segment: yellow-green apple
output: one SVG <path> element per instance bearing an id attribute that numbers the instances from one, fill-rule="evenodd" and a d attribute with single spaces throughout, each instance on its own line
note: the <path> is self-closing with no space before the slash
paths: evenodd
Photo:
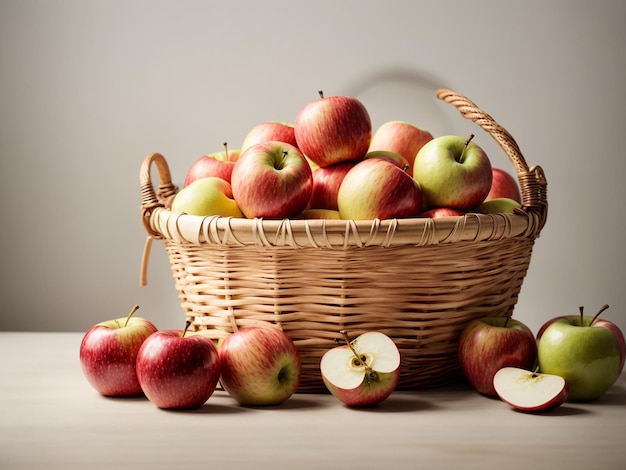
<path id="1" fill-rule="evenodd" d="M 157 408 L 168 409 L 194 409 L 203 405 L 215 391 L 220 374 L 219 354 L 212 340 L 204 335 L 186 334 L 191 322 L 187 322 L 185 330 L 165 330 L 154 333 L 145 340 L 138 353 L 136 366 L 138 378 L 145 395 Z"/>
<path id="2" fill-rule="evenodd" d="M 128 316 L 105 321 L 92 326 L 85 334 L 80 345 L 79 357 L 82 369 L 86 378 L 93 388 L 104 396 L 133 396 L 143 394 L 137 378 L 135 366 L 137 354 L 144 340 L 157 330 L 156 326 L 146 319 L 132 316 L 139 306 L 134 306 Z"/>
<path id="3" fill-rule="evenodd" d="M 338 210 L 337 199 L 339 189 L 344 178 L 347 173 L 357 163 L 352 161 L 347 162 L 341 162 L 331 165 L 317 168 L 312 172 L 313 182 L 312 194 L 307 208 L 318 209 L 325 209 Z"/>
<path id="4" fill-rule="evenodd" d="M 270 141 L 276 141 L 285 142 L 297 147 L 295 136 L 294 126 L 292 123 L 280 121 L 265 121 L 256 125 L 247 133 L 241 146 L 241 151 L 243 151 L 255 144 Z"/>
<path id="5" fill-rule="evenodd" d="M 428 131 L 409 122 L 398 120 L 394 120 L 383 123 L 373 134 L 369 148 L 369 151 L 382 150 L 386 150 L 394 152 L 403 156 L 408 161 L 409 167 L 408 173 L 413 175 L 413 163 L 417 154 L 425 143 L 433 139 L 432 134 Z"/>
<path id="6" fill-rule="evenodd" d="M 398 218 L 404 218 L 416 216 L 422 211 L 422 195 L 419 184 L 407 173 L 401 169 L 395 164 L 383 159 L 373 158 L 358 162 L 345 176 L 340 187 L 337 199 L 339 212 L 342 219 L 364 220 Z"/>
<path id="7" fill-rule="evenodd" d="M 183 187 L 187 186 L 192 182 L 198 179 L 211 176 L 219 177 L 230 183 L 235 161 L 237 160 L 240 154 L 240 149 L 228 149 L 227 144 L 224 142 L 224 150 L 214 152 L 200 157 L 193 163 L 189 169 L 184 182 Z"/>
<path id="8" fill-rule="evenodd" d="M 492 183 L 490 191 L 486 197 L 485 201 L 498 198 L 507 198 L 512 199 L 521 204 L 522 201 L 521 194 L 517 181 L 511 174 L 500 168 L 492 167 Z"/>
<path id="9" fill-rule="evenodd" d="M 436 218 L 451 217 L 457 217 L 465 215 L 465 212 L 457 209 L 442 207 L 435 208 L 429 209 L 419 214 L 420 217 Z"/>
<path id="10" fill-rule="evenodd" d="M 512 213 L 517 209 L 521 207 L 521 204 L 513 199 L 503 197 L 489 200 L 482 203 L 472 211 L 475 212 L 485 214 Z"/>
<path id="11" fill-rule="evenodd" d="M 453 135 L 436 137 L 425 144 L 418 153 L 415 159 L 413 169 L 413 176 L 421 186 L 427 208 L 438 207 L 447 207 L 462 210 L 470 210 L 482 203 L 489 192 L 492 181 L 492 173 L 490 161 L 486 153 L 472 141 L 473 135 L 469 139 Z"/>
<path id="12" fill-rule="evenodd" d="M 300 214 L 307 206 L 311 197 L 313 184 L 312 169 L 299 149 L 290 144 L 276 141 L 269 141 L 256 144 L 243 151 L 235 165 L 232 177 L 232 188 L 234 197 L 244 215 L 248 218 L 265 218 L 274 219 L 293 218 Z"/>
<path id="13" fill-rule="evenodd" d="M 563 404 L 568 396 L 568 385 L 564 378 L 558 375 L 544 374 L 515 367 L 505 367 L 496 372 L 493 380 L 496 393 L 500 399 L 515 409 L 528 412 L 544 412 L 555 408 Z"/>
<path id="14" fill-rule="evenodd" d="M 252 326 L 237 331 L 224 339 L 219 349 L 222 368 L 220 382 L 223 388 L 241 405 L 250 406 L 278 405 L 282 403 L 294 394 L 299 385 L 302 372 L 300 354 L 293 341 L 285 332 L 273 327 Z"/>
<path id="15" fill-rule="evenodd" d="M 346 331 L 341 331 L 346 344 L 333 348 L 325 352 L 320 363 L 320 371 L 325 385 L 332 394 L 346 405 L 356 407 L 374 406 L 379 404 L 391 395 L 398 383 L 400 374 L 400 353 L 393 340 L 383 333 L 373 331 L 364 333 L 350 342 Z"/>
<path id="16" fill-rule="evenodd" d="M 333 219 L 335 220 L 342 219 L 338 210 L 328 209 L 322 209 L 308 208 L 301 212 L 297 219 Z"/>
<path id="17" fill-rule="evenodd" d="M 244 217 L 242 213 L 233 197 L 231 184 L 219 177 L 206 177 L 194 181 L 187 186 L 181 189 L 174 197 L 171 207 L 172 212 L 179 212 L 191 215 L 204 216 L 209 216 L 216 215 L 228 217 Z"/>
<path id="18" fill-rule="evenodd" d="M 381 158 L 389 161 L 395 164 L 409 174 L 412 175 L 412 172 L 410 172 L 410 166 L 409 162 L 405 157 L 398 153 L 392 151 L 384 150 L 372 150 L 367 152 L 363 159 L 376 158 Z"/>
<path id="19" fill-rule="evenodd" d="M 537 359 L 537 347 L 535 337 L 531 330 L 523 323 L 515 319 L 507 317 L 488 317 L 472 320 L 463 328 L 458 341 L 458 359 L 464 375 L 470 384 L 479 392 L 488 396 L 496 396 L 493 380 L 497 371 L 504 367 L 515 367 L 530 370 L 535 370 Z"/>
<path id="20" fill-rule="evenodd" d="M 372 137 L 372 127 L 369 113 L 363 104 L 358 99 L 348 96 L 333 96 L 325 97 L 320 90 L 320 98 L 308 103 L 299 110 L 294 123 L 297 146 L 305 155 L 319 166 L 326 166 L 345 161 L 361 160 L 367 152 Z"/>
<path id="21" fill-rule="evenodd" d="M 589 401 L 599 399 L 610 389 L 622 372 L 626 355 L 626 346 L 624 335 L 615 323 L 597 317 L 609 306 L 605 304 L 595 316 L 585 316 L 583 308 L 579 308 L 579 315 L 569 315 L 552 318 L 542 326 L 537 334 L 539 372 L 560 375 L 569 383 L 569 401 Z"/>

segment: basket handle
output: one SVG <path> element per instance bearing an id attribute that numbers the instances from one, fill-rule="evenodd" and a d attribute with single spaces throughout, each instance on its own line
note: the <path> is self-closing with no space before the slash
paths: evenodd
<path id="1" fill-rule="evenodd" d="M 140 170 L 140 186 L 142 203 L 141 205 L 142 221 L 145 229 L 151 237 L 158 239 L 163 238 L 161 234 L 151 228 L 150 221 L 152 212 L 157 208 L 162 207 L 166 207 L 170 200 L 176 193 L 178 189 L 172 182 L 169 167 L 165 158 L 161 153 L 154 153 L 147 156 L 142 163 Z M 157 167 L 160 183 L 156 191 L 151 178 L 151 170 L 153 164 Z"/>
<path id="2" fill-rule="evenodd" d="M 539 165 L 529 168 L 515 140 L 509 132 L 500 125 L 488 114 L 483 111 L 470 100 L 464 96 L 447 89 L 440 89 L 435 92 L 436 97 L 457 108 L 463 117 L 474 122 L 491 135 L 507 155 L 516 170 L 522 196 L 522 208 L 525 212 L 532 211 L 537 213 L 540 219 L 538 229 L 542 228 L 546 221 L 548 205 L 547 200 L 547 181 L 543 170 Z"/>

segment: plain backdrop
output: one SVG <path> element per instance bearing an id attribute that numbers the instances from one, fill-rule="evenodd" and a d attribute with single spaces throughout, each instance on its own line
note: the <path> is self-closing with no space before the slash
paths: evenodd
<path id="1" fill-rule="evenodd" d="M 296 2 L 286 1 L 0 0 L 0 177 L 2 273 L 0 303 L 0 329 L 82 331 L 99 321 L 125 315 L 134 304 L 160 328 L 181 328 L 184 318 L 161 242 L 153 244 L 146 287 L 139 287 L 140 260 L 146 236 L 140 220 L 139 166 L 147 154 L 160 151 L 168 160 L 174 181 L 180 185 L 190 164 L 201 155 L 220 149 L 225 140 L 235 149 L 251 127 L 262 120 L 293 120 L 300 107 L 317 97 L 317 92 L 355 95 L 367 106 L 375 127 L 390 119 L 406 119 L 429 129 L 434 135 L 476 133 L 476 142 L 487 150 L 495 167 L 513 168 L 490 136 L 434 96 L 434 89 L 447 86 L 469 97 L 514 135 L 530 165 L 542 165 L 548 178 L 550 212 L 546 227 L 537 241 L 514 315 L 535 330 L 550 316 L 577 313 L 581 304 L 591 313 L 607 302 L 611 308 L 603 315 L 626 329 L 626 249 L 624 243 L 626 85 L 626 4 L 622 0 L 564 1 L 376 1 L 368 0 Z"/>

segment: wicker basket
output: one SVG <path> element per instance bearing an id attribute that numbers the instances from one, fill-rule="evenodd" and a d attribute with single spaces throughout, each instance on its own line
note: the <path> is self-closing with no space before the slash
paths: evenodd
<path id="1" fill-rule="evenodd" d="M 318 364 L 324 352 L 334 346 L 340 330 L 346 329 L 352 337 L 369 330 L 379 330 L 394 339 L 402 355 L 400 389 L 410 389 L 440 386 L 458 380 L 461 374 L 457 359 L 457 338 L 464 326 L 476 317 L 512 315 L 529 264 L 534 243 L 547 218 L 547 182 L 540 166 L 529 168 L 512 136 L 468 99 L 449 90 L 438 90 L 435 96 L 456 107 L 463 116 L 474 121 L 496 140 L 515 167 L 523 196 L 522 208 L 514 214 L 469 214 L 458 218 L 432 219 L 422 218 L 360 221 L 348 220 L 272 220 L 190 216 L 168 211 L 170 198 L 176 193 L 165 158 L 157 153 L 147 156 L 141 167 L 142 219 L 149 236 L 142 261 L 141 284 L 146 284 L 147 263 L 152 239 L 163 239 L 184 313 L 195 329 L 207 330 L 206 334 L 219 339 L 249 325 L 266 324 L 281 328 L 293 339 L 301 354 L 303 370 L 299 392 L 324 391 Z M 156 190 L 150 177 L 154 163 L 161 183 Z"/>

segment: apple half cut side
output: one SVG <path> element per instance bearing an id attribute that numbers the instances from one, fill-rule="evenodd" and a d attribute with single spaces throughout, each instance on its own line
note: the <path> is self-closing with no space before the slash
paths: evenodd
<path id="1" fill-rule="evenodd" d="M 568 384 L 563 377 L 556 375 L 539 373 L 515 367 L 504 367 L 496 373 L 493 380 L 495 389 L 500 399 L 515 409 L 522 411 L 539 412 L 551 410 L 561 405 L 566 401 L 568 394 Z"/>
<path id="2" fill-rule="evenodd" d="M 369 407 L 376 406 L 389 397 L 396 387 L 399 380 L 400 370 L 400 353 L 392 339 L 380 332 L 365 332 L 352 341 L 348 340 L 347 333 L 342 331 L 346 344 L 328 350 L 323 356 L 320 363 L 320 370 L 325 385 L 332 394 L 346 405 L 354 407 Z"/>

